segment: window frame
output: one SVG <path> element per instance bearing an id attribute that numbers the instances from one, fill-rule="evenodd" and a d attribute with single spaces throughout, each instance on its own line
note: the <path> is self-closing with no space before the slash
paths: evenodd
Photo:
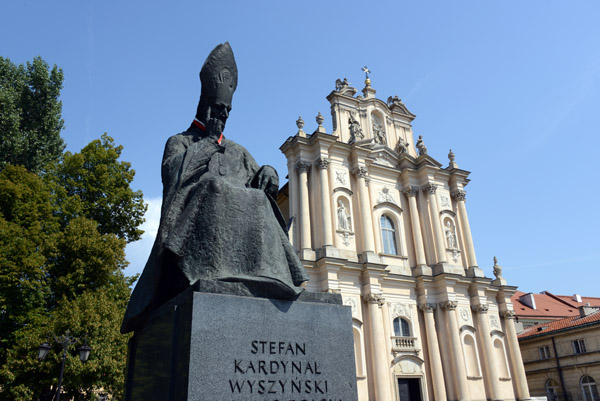
<path id="1" fill-rule="evenodd" d="M 544 360 L 551 359 L 552 356 L 551 355 L 549 346 L 546 345 L 538 347 L 538 351 L 540 360 Z"/>
<path id="2" fill-rule="evenodd" d="M 387 255 L 396 256 L 401 256 L 399 250 L 400 248 L 398 242 L 398 229 L 396 228 L 395 219 L 386 213 L 382 213 L 380 216 L 379 221 L 381 239 L 381 243 L 383 254 Z M 391 234 L 393 247 L 394 252 L 387 252 L 391 249 L 386 249 L 387 235 L 384 234 Z M 384 228 L 383 222 L 384 220 L 388 222 L 391 227 L 391 229 L 387 227 Z"/>
<path id="3" fill-rule="evenodd" d="M 574 354 L 582 354 L 587 352 L 585 342 L 583 338 L 581 339 L 577 339 L 572 341 L 573 348 Z"/>
<path id="4" fill-rule="evenodd" d="M 580 380 L 580 388 L 582 392 L 583 398 L 584 401 L 596 401 L 600 400 L 600 397 L 596 383 L 596 382 L 591 376 L 587 375 L 583 375 Z M 585 391 L 588 390 L 588 392 Z"/>
<path id="5" fill-rule="evenodd" d="M 412 333 L 410 322 L 406 319 L 398 316 L 394 318 L 392 322 L 394 335 L 396 337 L 412 337 L 411 333 Z M 398 327 L 399 331 L 396 330 L 396 322 L 398 322 Z"/>

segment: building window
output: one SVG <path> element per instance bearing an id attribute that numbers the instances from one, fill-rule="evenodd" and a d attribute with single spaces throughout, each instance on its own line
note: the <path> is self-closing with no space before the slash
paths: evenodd
<path id="1" fill-rule="evenodd" d="M 577 354 L 585 353 L 586 351 L 585 343 L 583 339 L 577 339 L 579 340 L 574 340 L 573 343 L 574 353 Z"/>
<path id="2" fill-rule="evenodd" d="M 380 219 L 383 251 L 384 254 L 393 255 L 398 255 L 397 247 L 396 242 L 396 232 L 394 224 L 390 217 L 382 215 Z"/>
<path id="3" fill-rule="evenodd" d="M 561 392 L 561 390 L 557 381 L 553 379 L 548 379 L 545 384 L 546 393 L 548 401 L 555 401 L 559 400 Z"/>
<path id="4" fill-rule="evenodd" d="M 592 377 L 586 375 L 582 377 L 580 383 L 584 401 L 596 401 L 600 400 L 600 398 L 596 384 Z"/>
<path id="5" fill-rule="evenodd" d="M 409 337 L 411 336 L 410 331 L 410 326 L 407 320 L 402 318 L 401 318 L 396 317 L 393 321 L 394 335 L 397 337 Z"/>
<path id="6" fill-rule="evenodd" d="M 541 346 L 543 347 L 539 347 L 539 353 L 540 359 L 551 359 L 550 350 L 548 346 Z"/>

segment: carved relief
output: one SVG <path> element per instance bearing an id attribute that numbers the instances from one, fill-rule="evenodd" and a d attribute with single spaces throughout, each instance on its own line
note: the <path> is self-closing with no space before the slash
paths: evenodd
<path id="1" fill-rule="evenodd" d="M 497 329 L 501 328 L 501 327 L 498 316 L 494 313 L 489 315 L 490 323 L 492 328 L 497 328 Z"/>
<path id="2" fill-rule="evenodd" d="M 397 205 L 396 201 L 390 193 L 388 188 L 387 187 L 383 187 L 378 193 L 377 199 L 376 203 L 378 204 L 388 202 Z"/>
<path id="3" fill-rule="evenodd" d="M 343 305 L 350 306 L 352 311 L 352 317 L 357 318 L 359 318 L 356 300 L 353 298 L 347 297 L 343 297 Z"/>
<path id="4" fill-rule="evenodd" d="M 489 306 L 484 304 L 478 304 L 476 305 L 471 305 L 471 309 L 476 312 L 479 313 L 486 313 L 488 312 Z"/>
<path id="5" fill-rule="evenodd" d="M 436 193 L 437 187 L 436 185 L 432 183 L 427 183 L 422 189 L 424 193 L 433 194 L 435 194 Z"/>
<path id="6" fill-rule="evenodd" d="M 451 207 L 450 198 L 445 194 L 440 194 L 440 199 L 441 207 L 450 209 Z"/>
<path id="7" fill-rule="evenodd" d="M 386 121 L 387 125 L 392 125 L 393 123 L 393 119 L 392 119 L 388 116 L 386 116 Z"/>
<path id="8" fill-rule="evenodd" d="M 469 315 L 468 311 L 466 307 L 460 307 L 459 310 L 460 315 L 462 320 L 465 321 L 469 321 Z"/>
<path id="9" fill-rule="evenodd" d="M 412 320 L 411 315 L 411 309 L 409 305 L 397 303 L 391 303 L 390 305 L 391 309 L 392 319 L 395 319 L 397 317 L 406 317 L 410 320 Z"/>
<path id="10" fill-rule="evenodd" d="M 335 170 L 335 183 L 338 183 L 342 185 L 347 185 L 347 172 L 345 171 L 339 170 Z"/>
<path id="11" fill-rule="evenodd" d="M 394 167 L 394 164 L 388 159 L 388 155 L 386 153 L 382 152 L 378 153 L 374 163 L 381 165 L 382 165 L 389 167 Z"/>

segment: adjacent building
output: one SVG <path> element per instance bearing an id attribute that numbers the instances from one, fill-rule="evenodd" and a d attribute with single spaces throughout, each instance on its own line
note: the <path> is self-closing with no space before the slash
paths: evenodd
<path id="1" fill-rule="evenodd" d="M 351 307 L 360 401 L 423 400 L 521 400 L 530 398 L 515 327 L 512 300 L 516 287 L 507 285 L 499 265 L 494 263 L 494 279 L 486 277 L 477 260 L 465 202 L 469 172 L 459 168 L 451 151 L 447 166 L 431 157 L 421 135 L 415 142 L 411 124 L 415 116 L 397 96 L 380 101 L 367 76 L 361 96 L 346 80 L 338 80 L 336 87 L 327 97 L 331 107 L 333 133 L 326 132 L 323 115 L 317 115 L 317 128 L 311 133 L 305 132 L 302 117 L 297 120 L 298 131 L 280 147 L 288 161 L 289 181 L 281 192 L 277 203 L 290 220 L 290 238 L 310 275 L 308 290 L 341 293 L 344 304 Z"/>
<path id="2" fill-rule="evenodd" d="M 538 294 L 528 293 L 524 293 L 517 290 L 511 298 L 516 316 L 519 323 L 517 331 L 520 332 L 532 326 L 557 320 L 569 317 L 578 317 L 580 314 L 580 308 L 585 306 L 600 307 L 600 298 L 596 297 L 587 297 L 576 294 L 569 296 L 552 294 L 548 291 L 544 291 Z"/>
<path id="3" fill-rule="evenodd" d="M 597 382 L 600 378 L 600 312 L 597 307 L 585 306 L 579 306 L 577 316 L 541 323 L 528 328 L 518 336 L 524 362 L 531 395 L 536 396 L 546 396 L 549 401 L 595 401 L 600 400 Z"/>

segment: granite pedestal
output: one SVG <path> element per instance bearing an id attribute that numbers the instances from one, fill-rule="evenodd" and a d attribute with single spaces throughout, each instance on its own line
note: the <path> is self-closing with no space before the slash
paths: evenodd
<path id="1" fill-rule="evenodd" d="M 262 298 L 199 292 L 190 289 L 162 307 L 136 331 L 130 342 L 126 388 L 126 400 L 213 401 L 287 401 L 316 400 L 357 401 L 354 353 L 350 308 L 327 300 L 322 294 L 307 293 L 295 302 Z"/>

